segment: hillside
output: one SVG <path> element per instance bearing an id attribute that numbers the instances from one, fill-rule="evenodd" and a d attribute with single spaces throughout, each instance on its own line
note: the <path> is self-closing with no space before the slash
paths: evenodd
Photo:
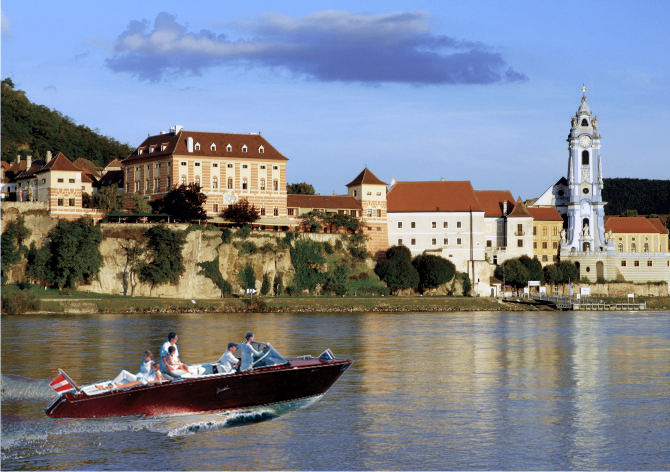
<path id="1" fill-rule="evenodd" d="M 670 180 L 658 180 L 623 178 L 603 178 L 603 200 L 608 203 L 605 207 L 605 215 L 619 215 L 625 210 L 637 210 L 639 215 L 660 214 L 664 215 L 670 213 Z"/>
<path id="2" fill-rule="evenodd" d="M 1 153 L 2 161 L 13 162 L 19 154 L 24 158 L 28 155 L 32 155 L 33 159 L 44 158 L 49 149 L 55 154 L 60 151 L 72 161 L 81 157 L 89 160 L 99 166 L 103 167 L 116 158 L 122 159 L 128 156 L 133 149 L 130 145 L 121 143 L 112 138 L 103 136 L 83 125 L 77 125 L 73 119 L 45 106 L 32 103 L 26 96 L 25 92 L 15 89 L 11 78 L 4 78 L 1 87 L 1 114 L 2 118 L 1 129 L 2 140 Z"/>

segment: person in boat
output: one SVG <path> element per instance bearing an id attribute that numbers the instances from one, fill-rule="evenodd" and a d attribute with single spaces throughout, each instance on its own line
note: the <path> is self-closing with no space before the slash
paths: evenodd
<path id="1" fill-rule="evenodd" d="M 109 385 L 105 387 L 98 385 L 95 386 L 100 390 L 104 390 L 118 388 L 127 388 L 139 385 L 146 385 L 146 384 L 164 381 L 165 379 L 160 371 L 160 366 L 157 362 L 149 361 L 150 371 L 146 376 L 138 376 L 136 380 L 124 382 L 116 382 L 116 379 Z"/>
<path id="2" fill-rule="evenodd" d="M 272 346 L 268 342 L 262 351 L 258 351 L 250 344 L 254 341 L 255 337 L 253 332 L 247 332 L 245 336 L 246 342 L 238 346 L 241 352 L 241 360 L 240 371 L 244 371 L 249 369 L 253 363 L 254 357 L 259 357 Z"/>
<path id="3" fill-rule="evenodd" d="M 177 371 L 182 371 L 185 373 L 189 373 L 189 366 L 181 362 L 178 356 L 177 351 L 175 346 L 170 346 L 168 349 L 168 353 L 167 360 L 169 371 L 174 374 Z"/>
<path id="4" fill-rule="evenodd" d="M 118 376 L 113 380 L 111 385 L 121 385 L 140 380 L 147 377 L 151 374 L 151 366 L 153 358 L 153 354 L 148 350 L 146 350 L 143 355 L 143 359 L 140 370 L 137 374 L 133 374 L 123 369 Z M 98 385 L 95 386 L 101 390 L 106 389 Z M 110 386 L 105 388 L 112 388 Z"/>
<path id="5" fill-rule="evenodd" d="M 169 356 L 168 350 L 171 346 L 175 348 L 175 353 L 177 358 L 179 358 L 179 353 L 177 345 L 178 336 L 174 331 L 168 334 L 167 340 L 162 346 L 160 350 L 160 366 L 162 371 L 169 374 L 173 369 L 169 368 L 172 367 L 168 364 L 167 360 L 168 354 Z M 189 373 L 188 364 L 181 364 L 186 367 L 185 371 Z"/>
<path id="6" fill-rule="evenodd" d="M 234 354 L 238 347 L 237 343 L 231 342 L 228 345 L 227 350 L 215 364 L 218 364 L 218 373 L 230 373 L 236 368 L 240 366 L 240 361 Z"/>

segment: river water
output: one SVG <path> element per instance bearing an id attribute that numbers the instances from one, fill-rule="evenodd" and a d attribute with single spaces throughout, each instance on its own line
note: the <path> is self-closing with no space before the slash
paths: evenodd
<path id="1" fill-rule="evenodd" d="M 2 432 L 1 465 L 3 470 L 246 470 L 254 469 L 347 470 L 509 469 L 650 470 L 670 469 L 670 313 L 648 312 L 478 312 L 472 313 L 234 314 L 2 316 Z M 212 361 L 220 357 L 228 341 L 240 341 L 247 330 L 255 330 L 257 340 L 269 342 L 285 356 L 308 354 L 316 356 L 329 347 L 337 356 L 355 358 L 355 363 L 318 403 L 276 418 L 259 412 L 242 415 L 202 415 L 156 419 L 48 420 L 42 410 L 54 396 L 47 384 L 62 367 L 79 385 L 114 377 L 122 368 L 137 372 L 145 348 L 157 354 L 169 331 L 178 332 L 181 358 L 186 362 Z"/>

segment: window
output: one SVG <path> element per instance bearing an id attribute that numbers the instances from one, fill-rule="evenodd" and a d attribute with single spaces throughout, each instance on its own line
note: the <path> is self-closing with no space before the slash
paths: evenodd
<path id="1" fill-rule="evenodd" d="M 183 166 L 187 166 L 187 162 L 183 161 L 179 163 L 181 164 L 179 165 Z"/>
<path id="2" fill-rule="evenodd" d="M 64 206 L 64 199 L 62 198 L 58 198 L 57 201 L 57 205 L 60 206 Z"/>
<path id="3" fill-rule="evenodd" d="M 150 191 L 150 187 L 151 183 L 149 179 L 146 179 L 145 186 L 145 191 Z"/>
<path id="4" fill-rule="evenodd" d="M 559 248 L 558 247 L 558 242 L 554 241 L 552 244 L 552 248 L 555 249 Z"/>
<path id="5" fill-rule="evenodd" d="M 457 221 L 457 228 L 461 228 L 461 221 Z"/>
<path id="6" fill-rule="evenodd" d="M 261 179 L 260 182 L 260 190 L 265 190 L 265 179 Z"/>
<path id="7" fill-rule="evenodd" d="M 273 170 L 277 170 L 280 168 L 277 166 L 273 166 Z"/>
<path id="8" fill-rule="evenodd" d="M 228 178 L 227 183 L 227 189 L 233 189 L 233 180 L 232 178 Z"/>
<path id="9" fill-rule="evenodd" d="M 265 206 L 264 208 L 263 205 L 260 209 L 260 216 L 265 216 L 266 214 Z"/>
<path id="10" fill-rule="evenodd" d="M 216 146 L 213 142 L 210 146 L 210 151 L 216 151 Z"/>
<path id="11" fill-rule="evenodd" d="M 536 249 L 537 249 L 537 242 L 533 242 L 533 248 Z"/>
<path id="12" fill-rule="evenodd" d="M 403 239 L 398 239 L 397 245 L 400 246 L 403 244 Z"/>
<path id="13" fill-rule="evenodd" d="M 533 236 L 536 236 L 537 234 L 537 227 L 534 226 L 533 229 Z"/>
<path id="14" fill-rule="evenodd" d="M 377 208 L 376 213 L 377 218 L 381 218 L 382 216 L 382 210 Z"/>
<path id="15" fill-rule="evenodd" d="M 380 196 L 383 194 L 380 192 L 376 192 L 376 196 Z"/>
<path id="16" fill-rule="evenodd" d="M 411 241 L 411 245 L 416 245 L 416 239 L 412 238 Z"/>
<path id="17" fill-rule="evenodd" d="M 372 217 L 372 209 L 367 209 L 367 217 Z"/>
<path id="18" fill-rule="evenodd" d="M 553 236 L 557 236 L 558 234 L 558 229 L 555 225 L 553 228 Z"/>
<path id="19" fill-rule="evenodd" d="M 410 226 L 413 230 L 414 229 L 416 228 L 416 224 L 413 220 L 410 224 Z"/>
<path id="20" fill-rule="evenodd" d="M 181 185 L 186 185 L 187 181 L 187 178 L 184 176 L 182 176 L 181 179 Z"/>
<path id="21" fill-rule="evenodd" d="M 242 167 L 243 169 L 247 169 L 248 167 L 248 165 L 247 164 L 243 164 Z"/>
<path id="22" fill-rule="evenodd" d="M 633 243 L 631 245 L 631 252 L 636 252 L 636 245 L 637 244 Z"/>
<path id="23" fill-rule="evenodd" d="M 196 151 L 200 151 L 200 144 L 198 143 L 195 144 L 195 149 Z"/>
<path id="24" fill-rule="evenodd" d="M 248 183 L 246 178 L 243 178 L 242 185 L 242 189 L 245 190 L 248 188 Z"/>
<path id="25" fill-rule="evenodd" d="M 645 242 L 643 248 L 643 252 L 649 252 L 649 244 Z"/>
<path id="26" fill-rule="evenodd" d="M 75 183 L 75 179 L 74 178 L 70 178 L 69 181 L 69 183 Z"/>
<path id="27" fill-rule="evenodd" d="M 266 166 L 265 165 L 261 165 L 260 168 L 261 170 L 265 170 L 266 168 Z"/>
<path id="28" fill-rule="evenodd" d="M 195 184 L 198 186 L 200 186 L 200 176 L 195 176 Z"/>
<path id="29" fill-rule="evenodd" d="M 639 260 L 635 260 L 634 263 L 634 267 L 639 267 L 640 265 Z"/>
<path id="30" fill-rule="evenodd" d="M 218 211 L 218 204 L 216 203 L 214 203 L 212 207 L 212 209 L 214 213 L 218 213 L 219 209 Z"/>
<path id="31" fill-rule="evenodd" d="M 70 207 L 74 207 L 75 205 L 75 200 L 74 198 L 70 198 L 69 201 L 69 205 Z"/>
<path id="32" fill-rule="evenodd" d="M 172 177 L 168 176 L 166 178 L 166 183 L 167 189 L 170 189 L 171 187 L 171 178 Z"/>
<path id="33" fill-rule="evenodd" d="M 372 194 L 371 190 L 370 192 L 369 190 L 366 194 L 367 196 L 371 196 Z"/>
<path id="34" fill-rule="evenodd" d="M 41 179 L 41 184 L 45 184 L 46 180 L 47 179 L 42 178 L 44 179 Z"/>
<path id="35" fill-rule="evenodd" d="M 582 152 L 582 165 L 589 165 L 589 151 L 585 150 L 583 151 Z"/>
<path id="36" fill-rule="evenodd" d="M 432 222 L 432 224 L 431 222 L 432 228 L 436 228 L 437 226 L 436 227 L 437 223 L 436 222 Z"/>
<path id="37" fill-rule="evenodd" d="M 259 146 L 258 151 L 260 153 L 264 153 L 264 148 L 263 146 Z"/>
<path id="38" fill-rule="evenodd" d="M 448 238 L 444 238 L 443 243 L 444 245 L 448 245 Z"/>
<path id="39" fill-rule="evenodd" d="M 232 168 L 235 166 L 231 163 L 228 163 L 227 166 L 227 168 Z"/>
<path id="40" fill-rule="evenodd" d="M 288 216 L 294 216 L 294 208 L 288 208 L 287 211 Z"/>
<path id="41" fill-rule="evenodd" d="M 542 236 L 547 236 L 547 228 L 548 227 L 544 226 L 542 228 Z"/>
<path id="42" fill-rule="evenodd" d="M 213 177 L 212 182 L 212 188 L 214 189 L 218 189 L 218 179 L 217 177 Z"/>
<path id="43" fill-rule="evenodd" d="M 647 263 L 647 267 L 652 267 L 652 260 L 648 260 Z"/>
<path id="44" fill-rule="evenodd" d="M 487 240 L 486 245 L 486 247 L 492 247 L 492 242 L 491 240 Z"/>
<path id="45" fill-rule="evenodd" d="M 547 255 L 543 255 L 542 257 L 542 261 L 545 262 L 549 261 L 548 260 L 548 256 Z"/>
<path id="46" fill-rule="evenodd" d="M 273 212 L 274 217 L 279 216 L 279 209 L 278 207 L 274 207 Z"/>
<path id="47" fill-rule="evenodd" d="M 443 222 L 443 228 L 448 228 L 448 222 L 444 221 L 446 222 Z"/>
<path id="48" fill-rule="evenodd" d="M 156 191 L 160 190 L 160 178 L 154 178 L 154 188 Z"/>
<path id="49" fill-rule="evenodd" d="M 552 258 L 552 260 L 554 263 L 558 262 L 558 256 L 556 255 L 555 254 Z"/>
<path id="50" fill-rule="evenodd" d="M 542 242 L 542 247 L 543 249 L 547 249 L 548 247 L 548 243 L 546 242 Z"/>
<path id="51" fill-rule="evenodd" d="M 432 238 L 432 245 L 436 245 L 436 238 Z"/>
<path id="52" fill-rule="evenodd" d="M 278 186 L 278 182 L 279 181 L 275 180 L 273 182 L 273 191 L 278 191 L 279 185 Z"/>
<path id="53" fill-rule="evenodd" d="M 64 179 L 62 178 L 58 178 L 57 181 L 59 183 L 63 183 L 64 181 Z"/>
<path id="54" fill-rule="evenodd" d="M 522 239 L 518 239 L 517 244 L 518 247 L 523 247 L 523 241 Z"/>
<path id="55" fill-rule="evenodd" d="M 242 148 L 242 152 L 245 153 L 246 153 L 248 149 L 246 145 L 243 145 Z"/>
<path id="56" fill-rule="evenodd" d="M 232 152 L 232 147 L 229 143 L 226 147 L 226 151 L 228 152 Z"/>
<path id="57" fill-rule="evenodd" d="M 357 190 L 354 190 L 353 192 L 353 196 L 356 197 L 357 195 Z"/>
<path id="58" fill-rule="evenodd" d="M 400 230 L 401 228 L 402 230 L 403 224 L 402 222 L 398 222 L 397 225 L 397 226 Z"/>
<path id="59" fill-rule="evenodd" d="M 522 236 L 524 234 L 523 231 L 523 224 L 518 224 L 517 227 L 517 234 L 518 236 Z"/>
<path id="60" fill-rule="evenodd" d="M 161 163 L 156 163 L 155 165 L 155 169 L 160 169 L 161 165 Z"/>
<path id="61" fill-rule="evenodd" d="M 214 168 L 218 168 L 218 163 L 212 163 L 212 167 Z"/>
<path id="62" fill-rule="evenodd" d="M 618 245 L 618 252 L 623 252 L 623 245 L 624 244 L 620 243 Z"/>
<path id="63" fill-rule="evenodd" d="M 625 267 L 627 266 L 627 262 L 626 260 L 622 260 L 621 263 L 621 267 Z"/>
<path id="64" fill-rule="evenodd" d="M 201 165 L 201 163 L 199 162 L 195 162 L 194 165 L 196 167 L 200 167 Z"/>
<path id="65" fill-rule="evenodd" d="M 141 188 L 141 183 L 140 181 L 136 181 L 135 184 L 135 192 L 140 192 Z"/>

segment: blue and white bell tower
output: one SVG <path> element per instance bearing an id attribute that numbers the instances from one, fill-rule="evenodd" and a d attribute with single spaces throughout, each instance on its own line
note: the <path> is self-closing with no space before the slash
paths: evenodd
<path id="1" fill-rule="evenodd" d="M 604 229 L 604 207 L 606 203 L 602 201 L 602 192 L 603 184 L 601 154 L 601 137 L 598 131 L 598 117 L 593 115 L 587 103 L 586 89 L 583 85 L 581 90 L 583 94 L 579 108 L 571 120 L 571 126 L 567 141 L 569 145 L 568 181 L 569 195 L 567 205 L 567 231 L 561 245 L 561 255 L 578 252 L 614 253 L 614 241 L 609 241 Z"/>

